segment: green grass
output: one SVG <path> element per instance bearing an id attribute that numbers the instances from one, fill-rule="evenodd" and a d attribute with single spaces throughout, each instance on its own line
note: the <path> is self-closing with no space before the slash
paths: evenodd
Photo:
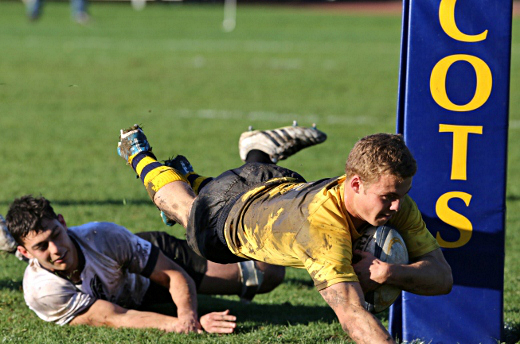
<path id="1" fill-rule="evenodd" d="M 48 3 L 43 17 L 38 23 L 26 22 L 22 2 L 0 2 L 0 118 L 2 157 L 0 165 L 0 213 L 5 214 L 11 200 L 24 194 L 41 194 L 52 200 L 56 211 L 63 214 L 70 226 L 94 220 L 116 222 L 134 231 L 165 229 L 141 185 L 115 152 L 119 129 L 138 122 L 143 125 L 158 157 L 164 159 L 179 152 L 188 156 L 197 170 L 211 176 L 240 164 L 237 152 L 237 136 L 250 125 L 261 129 L 289 125 L 294 118 L 302 125 L 317 123 L 329 136 L 327 143 L 299 153 L 298 159 L 284 161 L 282 165 L 302 172 L 309 180 L 341 174 L 343 162 L 349 149 L 358 138 L 374 132 L 394 131 L 401 20 L 400 16 L 337 15 L 294 8 L 250 6 L 239 6 L 237 29 L 229 34 L 221 30 L 223 15 L 222 6 L 168 5 L 148 6 L 144 11 L 136 12 L 127 4 L 91 4 L 93 22 L 85 27 L 71 22 L 67 3 Z M 200 297 L 200 312 L 229 308 L 240 318 L 237 334 L 232 336 L 201 335 L 182 336 L 150 330 L 121 330 L 81 327 L 60 327 L 40 321 L 24 304 L 21 287 L 24 264 L 10 256 L 0 255 L 0 342 L 146 343 L 190 341 L 205 343 L 340 343 L 348 341 L 333 313 L 314 289 L 306 271 L 288 269 L 286 282 L 272 293 L 258 296 L 253 305 L 245 306 L 232 297 Z M 520 267 L 514 263 L 520 261 L 520 153 L 515 144 L 520 138 L 520 79 L 519 21 L 514 21 L 511 93 L 511 121 L 508 178 L 505 301 L 506 341 L 515 343 L 520 337 Z M 171 233 L 182 236 L 181 228 L 172 228 Z M 387 314 L 380 316 L 387 324 Z"/>

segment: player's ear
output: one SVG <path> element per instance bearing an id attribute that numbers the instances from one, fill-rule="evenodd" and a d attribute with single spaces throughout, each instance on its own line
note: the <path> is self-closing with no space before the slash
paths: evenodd
<path id="1" fill-rule="evenodd" d="M 349 184 L 351 188 L 355 193 L 359 193 L 361 188 L 362 182 L 359 176 L 358 175 L 354 175 L 350 180 L 350 182 Z"/>
<path id="2" fill-rule="evenodd" d="M 17 248 L 18 252 L 24 256 L 25 257 L 29 259 L 32 259 L 33 257 L 25 248 L 25 247 L 18 245 Z"/>
<path id="3" fill-rule="evenodd" d="M 67 227 L 64 217 L 63 218 L 62 214 L 58 214 L 57 217 L 58 222 L 62 224 L 66 229 Z"/>

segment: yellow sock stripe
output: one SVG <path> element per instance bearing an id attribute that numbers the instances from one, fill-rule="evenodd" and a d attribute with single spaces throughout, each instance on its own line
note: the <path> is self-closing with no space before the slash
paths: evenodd
<path id="1" fill-rule="evenodd" d="M 187 183 L 187 181 L 182 175 L 178 173 L 173 169 L 169 167 L 165 166 L 160 167 L 156 168 L 149 172 L 145 177 L 143 182 L 146 188 L 150 186 L 154 191 L 158 191 L 163 186 L 174 181 L 182 181 Z"/>
<path id="2" fill-rule="evenodd" d="M 191 184 L 191 186 L 195 193 L 197 194 L 199 193 L 199 189 L 201 184 L 207 177 L 200 176 L 194 180 Z"/>
<path id="3" fill-rule="evenodd" d="M 163 168 L 159 168 L 155 169 L 149 173 L 145 179 L 144 185 L 152 201 L 156 192 L 164 186 L 172 182 L 181 181 L 187 183 L 187 180 L 173 169 L 163 166 Z"/>

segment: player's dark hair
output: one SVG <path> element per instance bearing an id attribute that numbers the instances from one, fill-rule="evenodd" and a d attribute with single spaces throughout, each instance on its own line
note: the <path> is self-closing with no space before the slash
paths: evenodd
<path id="1" fill-rule="evenodd" d="M 6 216 L 6 221 L 8 229 L 15 240 L 19 245 L 23 246 L 23 240 L 29 233 L 34 232 L 37 234 L 45 230 L 41 223 L 43 218 L 53 220 L 58 218 L 48 200 L 43 197 L 35 198 L 29 194 L 20 198 L 14 200 L 10 207 Z"/>
<path id="2" fill-rule="evenodd" d="M 414 176 L 417 170 L 416 162 L 412 154 L 406 145 L 403 136 L 398 134 L 393 134 L 381 133 L 364 137 L 357 142 L 350 153 L 346 163 L 345 170 L 348 179 L 357 174 L 363 181 L 368 183 L 377 182 L 382 174 L 391 174 L 402 180 Z"/>

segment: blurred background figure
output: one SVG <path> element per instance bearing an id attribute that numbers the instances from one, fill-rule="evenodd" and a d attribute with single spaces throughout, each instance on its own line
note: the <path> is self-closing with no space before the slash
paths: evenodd
<path id="1" fill-rule="evenodd" d="M 133 8 L 134 9 L 138 11 L 143 10 L 146 5 L 146 0 L 131 0 L 131 4 Z"/>
<path id="2" fill-rule="evenodd" d="M 87 0 L 70 0 L 71 6 L 71 16 L 77 23 L 81 24 L 85 24 L 89 22 L 90 18 L 86 10 L 87 4 Z M 30 21 L 35 21 L 39 19 L 42 13 L 42 9 L 44 4 L 44 0 L 22 0 L 25 4 L 27 16 Z"/>

